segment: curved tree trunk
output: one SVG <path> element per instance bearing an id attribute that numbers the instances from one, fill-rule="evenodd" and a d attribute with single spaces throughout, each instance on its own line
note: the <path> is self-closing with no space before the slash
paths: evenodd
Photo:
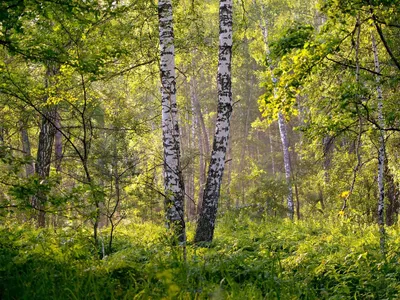
<path id="1" fill-rule="evenodd" d="M 185 233 L 184 210 L 184 188 L 180 163 L 180 135 L 177 117 L 176 89 L 174 43 L 173 24 L 172 0 L 160 0 L 158 4 L 159 24 L 160 52 L 160 67 L 161 85 L 162 107 L 162 124 L 164 155 L 164 179 L 165 201 L 166 214 L 168 226 L 174 230 L 180 242 L 184 242 L 186 239 Z"/>
<path id="2" fill-rule="evenodd" d="M 218 95 L 218 107 L 215 133 L 212 152 L 202 206 L 202 208 L 198 222 L 194 242 L 211 242 L 213 238 L 220 191 L 225 164 L 225 156 L 226 156 L 230 127 L 230 119 L 232 111 L 231 69 L 232 43 L 232 0 L 220 0 L 219 17 L 220 21 L 219 34 L 219 55 L 217 79 Z"/>

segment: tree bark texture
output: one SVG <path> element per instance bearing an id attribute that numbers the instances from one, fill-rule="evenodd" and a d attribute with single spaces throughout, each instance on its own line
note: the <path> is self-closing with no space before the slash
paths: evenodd
<path id="1" fill-rule="evenodd" d="M 35 172 L 41 181 L 42 184 L 45 184 L 50 174 L 50 169 L 54 139 L 56 131 L 56 127 L 54 125 L 56 121 L 56 113 L 57 115 L 56 107 L 52 106 L 46 106 L 43 112 L 38 145 Z M 45 227 L 45 212 L 44 208 L 47 196 L 42 191 L 38 191 L 32 200 L 33 207 L 38 210 L 37 220 L 38 227 Z M 50 86 L 51 77 L 54 77 L 58 72 L 58 68 L 53 66 L 48 66 L 46 74 L 46 89 Z M 46 95 L 45 101 L 47 101 L 47 97 Z"/>
<path id="2" fill-rule="evenodd" d="M 184 188 L 180 163 L 180 143 L 179 128 L 177 116 L 176 89 L 175 61 L 174 46 L 172 0 L 160 0 L 158 4 L 159 27 L 160 49 L 160 69 L 161 85 L 162 107 L 162 124 L 164 156 L 164 180 L 165 202 L 166 214 L 168 226 L 174 230 L 180 242 L 186 241 L 185 233 L 184 210 Z"/>
<path id="3" fill-rule="evenodd" d="M 216 127 L 213 144 L 213 148 L 209 166 L 201 213 L 197 225 L 195 237 L 195 242 L 212 242 L 214 231 L 221 185 L 225 166 L 225 160 L 228 143 L 230 127 L 230 119 L 232 112 L 231 66 L 232 48 L 232 0 L 220 0 L 219 15 L 219 54 L 217 79 L 218 97 L 218 105 Z"/>
<path id="4" fill-rule="evenodd" d="M 53 126 L 55 119 L 55 114 L 56 112 L 54 107 L 49 107 L 51 108 L 47 108 L 42 119 L 41 127 L 39 137 L 36 166 L 36 173 L 41 180 L 42 184 L 46 184 L 46 181 L 50 174 L 50 169 L 52 154 L 52 150 L 56 128 Z M 46 197 L 42 191 L 38 191 L 38 192 L 33 198 L 33 202 L 34 208 L 38 210 L 38 227 L 45 227 L 45 215 L 44 206 L 46 201 Z"/>

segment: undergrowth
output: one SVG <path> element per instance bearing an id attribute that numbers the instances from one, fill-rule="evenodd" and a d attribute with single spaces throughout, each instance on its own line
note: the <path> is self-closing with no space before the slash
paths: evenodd
<path id="1" fill-rule="evenodd" d="M 92 244 L 89 233 L 83 229 L 56 229 L 37 230 L 25 225 L 3 225 L 0 229 L 0 299 L 396 299 L 400 298 L 400 238 L 398 225 L 387 229 L 387 251 L 385 260 L 380 252 L 377 226 L 354 225 L 345 219 L 319 220 L 293 223 L 287 220 L 253 220 L 245 213 L 227 214 L 219 220 L 214 242 L 206 247 L 197 247 L 188 243 L 187 248 L 187 261 L 183 261 L 183 249 L 179 246 L 173 246 L 163 227 L 152 224 L 132 224 L 119 228 L 115 238 L 114 253 L 100 260 L 98 256 L 99 249 Z M 189 225 L 189 241 L 193 234 L 193 225 Z"/>

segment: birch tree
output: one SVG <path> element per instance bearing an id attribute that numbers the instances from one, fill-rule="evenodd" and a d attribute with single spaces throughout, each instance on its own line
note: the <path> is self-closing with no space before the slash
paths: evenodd
<path id="1" fill-rule="evenodd" d="M 290 158 L 289 147 L 289 143 L 287 135 L 287 130 L 284 117 L 281 111 L 278 114 L 278 121 L 280 134 L 282 145 L 284 162 L 285 174 L 286 181 L 288 190 L 287 193 L 287 201 L 288 215 L 291 220 L 293 220 L 294 213 L 293 194 L 292 184 L 291 177 L 292 176 Z"/>
<path id="2" fill-rule="evenodd" d="M 376 75 L 376 88 L 378 104 L 378 113 L 379 137 L 378 164 L 378 193 L 379 197 L 378 202 L 378 221 L 380 233 L 380 244 L 381 250 L 384 254 L 385 248 L 384 206 L 385 195 L 384 188 L 384 179 L 385 157 L 385 138 L 384 131 L 383 100 L 382 89 L 380 81 L 380 66 L 377 47 L 374 35 L 371 32 L 372 49 L 374 57 L 374 63 Z"/>
<path id="3" fill-rule="evenodd" d="M 218 105 L 216 125 L 212 152 L 203 199 L 201 211 L 197 225 L 195 237 L 195 242 L 211 242 L 213 238 L 220 191 L 225 165 L 225 160 L 229 136 L 230 126 L 230 119 L 232 112 L 231 66 L 232 48 L 232 0 L 220 0 L 219 13 L 219 50 L 217 80 L 218 96 Z"/>
<path id="4" fill-rule="evenodd" d="M 180 135 L 177 114 L 176 91 L 175 59 L 174 46 L 173 19 L 172 4 L 171 0 L 160 0 L 158 4 L 159 27 L 160 49 L 160 68 L 161 86 L 162 108 L 162 124 L 164 155 L 164 185 L 166 214 L 168 226 L 173 228 L 180 242 L 184 242 L 186 238 L 185 233 L 184 210 L 184 188 L 180 163 Z"/>
<path id="5" fill-rule="evenodd" d="M 289 143 L 287 133 L 286 122 L 283 115 L 280 110 L 278 113 L 278 121 L 280 136 L 282 144 L 283 156 L 284 162 L 285 176 L 288 189 L 287 194 L 287 201 L 288 215 L 291 220 L 293 219 L 294 215 L 293 192 L 291 176 L 292 178 L 291 164 L 290 160 Z M 270 51 L 268 45 L 268 26 L 267 21 L 263 19 L 260 25 L 262 31 L 264 43 L 265 44 L 266 54 L 269 66 L 271 79 L 274 84 L 277 82 L 277 78 L 274 77 L 273 72 L 273 67 L 270 56 Z M 276 88 L 274 88 L 274 97 L 276 97 Z M 266 10 L 262 6 L 262 11 Z"/>

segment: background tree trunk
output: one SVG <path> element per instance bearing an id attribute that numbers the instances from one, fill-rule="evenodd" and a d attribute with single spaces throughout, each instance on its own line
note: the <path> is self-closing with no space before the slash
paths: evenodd
<path id="1" fill-rule="evenodd" d="M 278 121 L 282 145 L 284 162 L 285 174 L 288 190 L 287 199 L 288 215 L 290 219 L 293 219 L 294 214 L 293 195 L 291 177 L 291 165 L 290 160 L 289 145 L 286 126 L 284 118 L 281 112 L 279 112 L 278 115 Z"/>
<path id="2" fill-rule="evenodd" d="M 57 128 L 57 130 L 55 134 L 55 144 L 54 148 L 55 154 L 55 165 L 57 173 L 60 173 L 61 171 L 61 164 L 63 155 L 62 151 L 62 135 L 60 131 L 61 129 L 61 122 L 59 113 L 57 113 L 56 116 L 55 124 Z"/>
<path id="3" fill-rule="evenodd" d="M 21 129 L 20 129 L 22 148 L 22 150 L 24 154 L 25 159 L 28 161 L 25 166 L 25 173 L 26 177 L 28 177 L 32 176 L 35 172 L 35 168 L 34 163 L 32 160 L 31 147 L 28 132 L 26 126 L 23 122 L 20 122 Z"/>
<path id="4" fill-rule="evenodd" d="M 378 204 L 378 222 L 380 230 L 380 246 L 383 253 L 385 252 L 385 233 L 384 210 L 384 202 L 385 198 L 384 185 L 384 179 L 385 157 L 385 137 L 383 128 L 384 128 L 383 103 L 383 99 L 382 90 L 380 82 L 380 75 L 376 75 L 376 88 L 377 92 L 378 108 L 378 125 L 380 126 L 379 133 L 379 140 L 378 163 L 378 191 L 379 195 Z M 380 66 L 377 48 L 376 42 L 373 33 L 371 33 L 372 49 L 374 57 L 375 71 L 378 74 L 380 74 Z"/>

